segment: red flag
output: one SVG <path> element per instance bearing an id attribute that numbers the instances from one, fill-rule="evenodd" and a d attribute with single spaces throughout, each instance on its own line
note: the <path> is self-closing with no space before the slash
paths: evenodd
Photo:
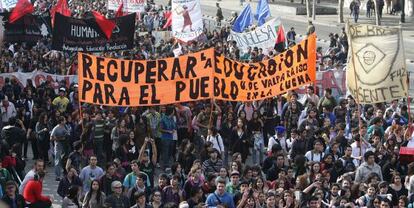
<path id="1" fill-rule="evenodd" d="M 51 12 L 51 16 L 52 24 L 53 26 L 54 22 L 55 13 L 58 12 L 63 15 L 68 17 L 71 16 L 71 12 L 68 5 L 67 0 L 58 0 L 58 1 L 54 7 L 50 10 Z"/>
<path id="2" fill-rule="evenodd" d="M 109 20 L 104 17 L 103 15 L 98 12 L 94 11 L 92 11 L 92 13 L 94 16 L 97 23 L 104 34 L 106 35 L 107 39 L 110 39 L 112 34 L 113 29 L 115 28 L 116 24 L 113 20 Z"/>
<path id="3" fill-rule="evenodd" d="M 115 17 L 120 17 L 124 16 L 123 9 L 123 2 L 122 2 L 119 7 L 115 15 Z"/>
<path id="4" fill-rule="evenodd" d="M 285 32 L 283 26 L 284 25 L 279 25 L 277 31 L 277 38 L 275 44 L 275 50 L 279 52 L 283 52 L 286 48 L 286 41 Z"/>
<path id="5" fill-rule="evenodd" d="M 164 13 L 164 18 L 168 19 L 167 20 L 164 26 L 163 25 L 163 29 L 165 29 L 172 25 L 172 12 L 170 11 L 168 11 Z"/>
<path id="6" fill-rule="evenodd" d="M 284 42 L 286 42 L 285 32 L 283 27 L 281 24 L 278 28 L 277 35 L 276 44 Z"/>
<path id="7" fill-rule="evenodd" d="M 18 0 L 18 1 L 10 16 L 9 17 L 9 23 L 13 23 L 19 19 L 27 14 L 30 14 L 34 12 L 34 6 L 27 0 Z"/>

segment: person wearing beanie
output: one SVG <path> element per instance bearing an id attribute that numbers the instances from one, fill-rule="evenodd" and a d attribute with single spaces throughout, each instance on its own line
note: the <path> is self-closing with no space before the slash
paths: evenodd
<path id="1" fill-rule="evenodd" d="M 287 141 L 285 134 L 286 130 L 287 129 L 283 126 L 276 126 L 275 128 L 275 132 L 276 134 L 270 138 L 269 139 L 267 149 L 268 153 L 272 151 L 272 147 L 276 144 L 280 146 L 284 151 L 284 152 L 288 152 L 291 147 L 291 143 Z"/>

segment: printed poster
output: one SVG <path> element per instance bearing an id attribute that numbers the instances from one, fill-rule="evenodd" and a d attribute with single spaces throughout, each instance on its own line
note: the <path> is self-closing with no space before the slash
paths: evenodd
<path id="1" fill-rule="evenodd" d="M 173 37 L 183 42 L 188 42 L 195 39 L 203 33 L 203 28 L 202 13 L 200 4 L 200 0 L 172 0 L 172 25 Z"/>

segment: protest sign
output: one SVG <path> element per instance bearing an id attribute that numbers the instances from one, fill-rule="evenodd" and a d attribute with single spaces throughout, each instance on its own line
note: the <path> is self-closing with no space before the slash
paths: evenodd
<path id="1" fill-rule="evenodd" d="M 52 49 L 61 51 L 80 52 L 95 52 L 114 51 L 131 49 L 133 48 L 133 44 L 135 20 L 135 13 L 114 19 L 116 22 L 116 26 L 109 40 L 100 33 L 97 24 L 92 21 L 83 19 L 78 19 L 64 16 L 56 12 L 55 21 L 55 25 L 53 29 Z"/>
<path id="2" fill-rule="evenodd" d="M 248 64 L 231 60 L 223 56 L 216 56 L 215 62 L 214 87 L 214 97 L 221 100 L 240 101 L 250 101 L 259 100 L 275 96 L 314 82 L 316 78 L 316 40 L 315 35 L 311 35 L 306 39 L 282 53 L 270 59 L 256 63 Z"/>
<path id="3" fill-rule="evenodd" d="M 10 10 L 10 9 L 15 7 L 18 1 L 19 0 L 0 0 L 0 9 L 5 10 Z"/>
<path id="4" fill-rule="evenodd" d="M 51 36 L 51 19 L 49 13 L 44 13 L 40 15 L 26 15 L 12 24 L 7 21 L 8 17 L 10 13 L 4 13 L 2 16 L 5 21 L 4 24 L 4 30 L 3 37 L 5 42 L 14 43 L 20 43 L 25 42 L 29 44 L 36 44 L 38 40 L 42 39 L 43 37 L 47 37 Z"/>
<path id="5" fill-rule="evenodd" d="M 123 3 L 123 11 L 131 13 L 137 12 L 137 13 L 146 11 L 145 10 L 146 2 L 146 0 L 108 0 L 108 10 L 110 10 L 117 11 L 120 5 Z"/>
<path id="6" fill-rule="evenodd" d="M 238 48 L 243 51 L 247 51 L 249 47 L 252 48 L 256 47 L 263 49 L 263 53 L 266 54 L 274 48 L 277 35 L 278 28 L 281 24 L 281 18 L 277 17 L 270 20 L 261 26 L 252 31 L 248 32 L 238 33 L 232 30 L 228 37 L 228 41 L 236 41 Z"/>
<path id="7" fill-rule="evenodd" d="M 13 79 L 13 78 L 17 80 L 19 85 L 22 87 L 26 87 L 27 83 L 27 80 L 32 80 L 33 86 L 38 87 L 45 82 L 48 81 L 54 89 L 58 89 L 60 87 L 59 83 L 63 80 L 65 81 L 67 87 L 68 87 L 73 83 L 77 83 L 77 78 L 79 78 L 75 75 L 61 75 L 51 74 L 39 71 L 32 71 L 34 72 L 26 73 L 17 72 L 11 73 L 1 73 L 0 76 L 0 88 L 4 86 L 5 82 L 5 78 Z"/>
<path id="8" fill-rule="evenodd" d="M 79 85 L 80 101 L 84 102 L 110 106 L 132 106 L 161 105 L 182 102 L 193 101 L 210 98 L 212 89 L 211 80 L 213 70 L 214 52 L 213 48 L 176 58 L 170 58 L 147 61 L 125 60 L 105 58 L 90 55 L 82 53 L 78 53 L 79 72 Z"/>
<path id="9" fill-rule="evenodd" d="M 382 27 L 373 25 L 360 24 L 358 25 L 350 25 L 348 28 L 348 34 L 350 45 L 350 58 L 348 62 L 347 79 L 347 86 L 351 94 L 362 104 L 370 104 L 390 101 L 396 99 L 402 98 L 407 96 L 407 71 L 404 62 L 404 53 L 402 43 L 402 35 L 399 28 Z"/>
<path id="10" fill-rule="evenodd" d="M 196 38 L 203 33 L 203 25 L 201 8 L 200 4 L 200 0 L 172 0 L 172 28 L 173 36 L 179 40 L 184 42 L 188 42 Z"/>

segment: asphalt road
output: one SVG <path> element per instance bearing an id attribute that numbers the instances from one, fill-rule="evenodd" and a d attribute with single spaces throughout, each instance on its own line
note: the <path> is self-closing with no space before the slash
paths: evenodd
<path id="1" fill-rule="evenodd" d="M 224 19 L 228 19 L 233 11 L 240 13 L 242 6 L 240 6 L 239 0 L 223 0 L 219 1 L 213 0 L 202 0 L 201 5 L 203 15 L 211 16 L 214 17 L 217 10 L 215 3 L 219 2 L 222 8 Z M 341 29 L 345 24 L 337 24 L 337 15 L 322 15 L 316 17 L 316 21 L 314 23 L 319 40 L 320 39 L 327 41 L 330 33 L 341 33 Z M 308 22 L 304 16 L 297 16 L 286 13 L 286 14 L 278 12 L 274 10 L 275 5 L 271 5 L 270 9 L 272 16 L 280 16 L 285 29 L 286 31 L 292 27 L 294 27 L 297 34 L 306 34 Z M 406 22 L 402 27 L 404 39 L 405 51 L 406 59 L 414 60 L 414 47 L 407 47 L 414 44 L 414 17 L 406 17 Z M 399 17 L 385 14 L 382 20 L 382 25 L 393 26 L 399 26 Z M 367 18 L 364 11 L 361 11 L 359 23 L 364 23 L 375 24 L 375 20 L 373 17 Z M 349 13 L 348 8 L 345 4 L 344 9 L 344 15 L 345 23 L 348 19 L 351 23 L 353 20 Z M 324 41 L 318 41 L 318 46 L 322 46 L 324 48 L 329 46 L 329 43 L 325 43 Z M 155 3 L 166 5 L 168 0 L 155 0 Z M 255 12 L 255 3 L 252 3 L 252 8 L 254 14 Z M 331 7 L 336 5 L 332 4 L 326 5 Z M 277 0 L 281 2 L 285 0 Z"/>

